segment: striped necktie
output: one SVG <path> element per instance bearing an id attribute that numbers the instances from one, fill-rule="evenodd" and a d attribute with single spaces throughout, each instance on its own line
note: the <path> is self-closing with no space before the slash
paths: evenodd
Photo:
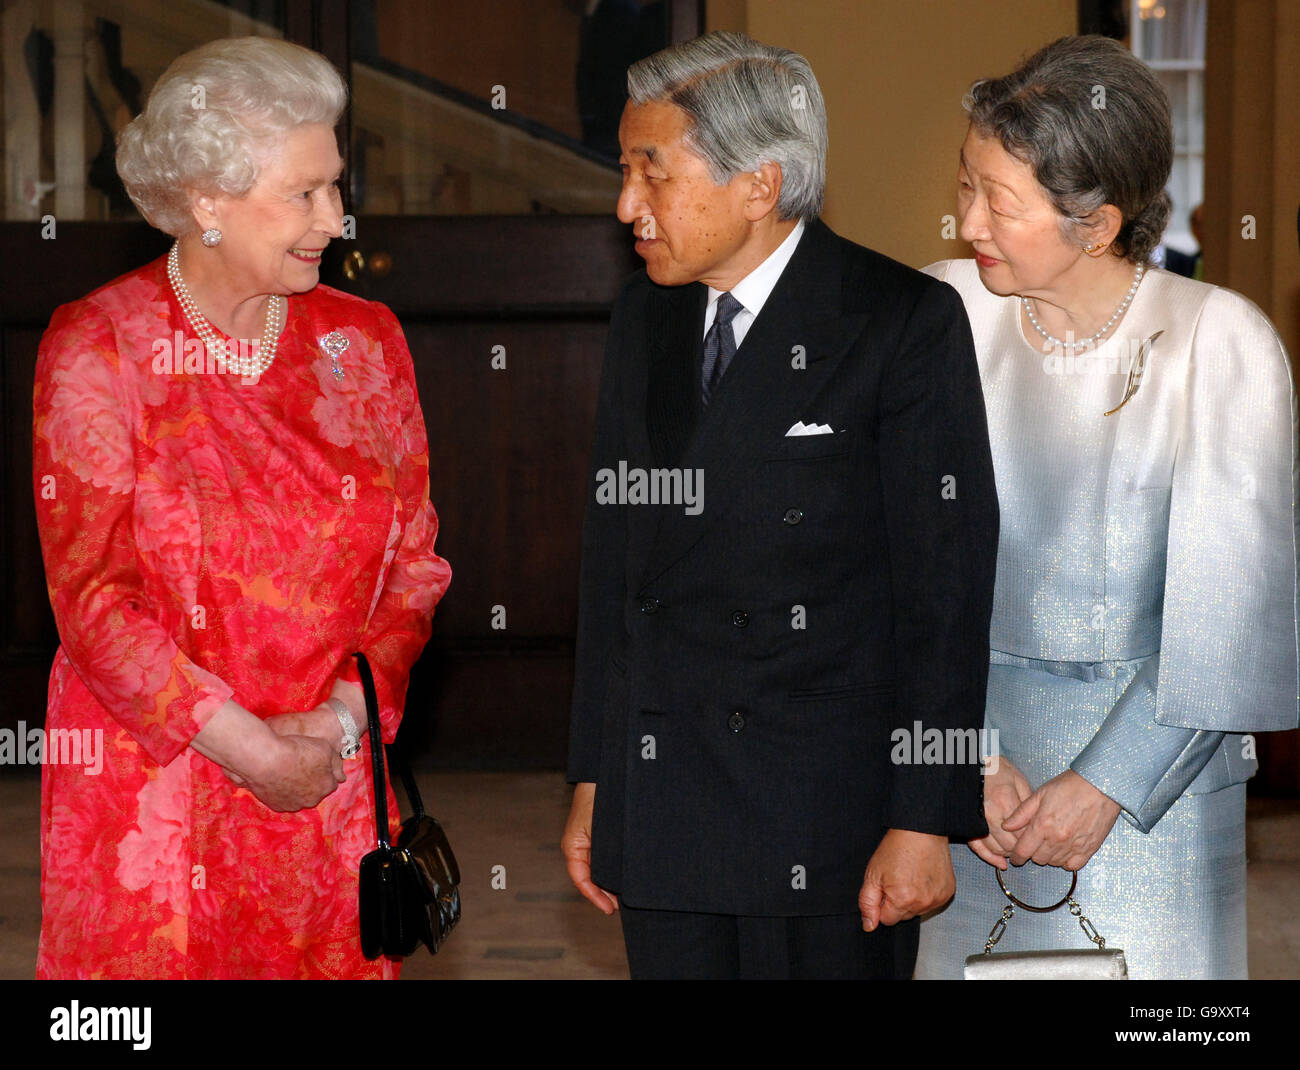
<path id="1" fill-rule="evenodd" d="M 714 322 L 707 333 L 704 343 L 704 357 L 702 373 L 702 398 L 705 405 L 709 404 L 736 350 L 732 321 L 739 312 L 744 310 L 744 306 L 727 291 L 718 297 Z"/>

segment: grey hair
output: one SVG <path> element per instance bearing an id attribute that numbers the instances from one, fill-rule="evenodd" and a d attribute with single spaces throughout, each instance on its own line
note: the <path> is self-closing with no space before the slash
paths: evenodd
<path id="1" fill-rule="evenodd" d="M 177 238 L 195 228 L 186 191 L 221 192 L 235 197 L 246 195 L 288 131 L 302 124 L 319 123 L 335 126 L 346 104 L 347 92 L 342 79 L 328 60 L 306 48 L 274 38 L 248 37 L 211 41 L 178 57 L 156 81 L 143 112 L 120 133 L 115 163 L 128 193 L 146 221 Z"/>
<path id="2" fill-rule="evenodd" d="M 825 107 L 819 85 L 806 59 L 794 51 L 763 45 L 740 33 L 717 31 L 673 46 L 641 60 L 628 68 L 627 83 L 631 100 L 639 105 L 655 101 L 670 102 L 685 111 L 689 121 L 684 140 L 709 166 L 714 183 L 721 184 L 768 161 L 779 165 L 783 176 L 776 210 L 780 219 L 812 219 L 819 215 L 824 201 L 827 128 Z"/>
<path id="3" fill-rule="evenodd" d="M 1169 99 L 1154 73 L 1118 41 L 1092 35 L 1060 38 L 1034 54 L 1014 72 L 1001 78 L 976 81 L 962 102 L 974 127 L 983 136 L 996 137 L 1007 152 L 1028 165 L 1060 214 L 1065 239 L 1084 245 L 1099 208 L 1108 203 L 1119 209 L 1124 220 L 1112 244 L 1116 253 L 1135 263 L 1145 263 L 1163 236 L 1173 206 L 1164 188 L 1172 171 L 1173 143 Z"/>

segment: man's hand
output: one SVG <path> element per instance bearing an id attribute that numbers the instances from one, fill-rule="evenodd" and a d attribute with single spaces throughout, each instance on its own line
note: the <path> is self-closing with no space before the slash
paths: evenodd
<path id="1" fill-rule="evenodd" d="M 618 908 L 617 896 L 598 887 L 591 879 L 590 864 L 591 829 L 596 783 L 585 782 L 575 785 L 571 809 L 561 841 L 561 849 L 566 861 L 566 866 L 570 879 L 582 895 L 606 915 L 612 915 Z"/>
<path id="2" fill-rule="evenodd" d="M 976 855 L 989 864 L 1003 870 L 1007 869 L 1007 858 L 1015 848 L 1018 835 L 1004 830 L 1003 821 L 1033 794 L 1030 784 L 1021 772 L 1005 758 L 999 758 L 996 772 L 986 776 L 984 782 L 984 805 L 989 831 L 989 836 L 969 841 L 968 845 Z"/>
<path id="3" fill-rule="evenodd" d="M 1002 822 L 1002 829 L 1018 834 L 1016 845 L 1009 857 L 1018 866 L 1030 860 L 1041 865 L 1051 865 L 1074 871 L 1083 867 L 1105 840 L 1119 814 L 1121 807 L 1072 770 L 1068 770 L 1044 784 Z"/>
<path id="4" fill-rule="evenodd" d="M 935 910 L 952 898 L 956 887 L 947 837 L 905 830 L 889 829 L 869 861 L 859 899 L 864 931 L 873 931 L 879 924 L 890 925 Z"/>

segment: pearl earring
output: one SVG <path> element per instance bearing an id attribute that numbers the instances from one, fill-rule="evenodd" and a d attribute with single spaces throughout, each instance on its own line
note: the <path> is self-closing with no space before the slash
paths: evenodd
<path id="1" fill-rule="evenodd" d="M 209 228 L 203 232 L 201 239 L 202 243 L 209 248 L 217 246 L 221 241 L 223 236 L 221 231 L 216 228 Z"/>

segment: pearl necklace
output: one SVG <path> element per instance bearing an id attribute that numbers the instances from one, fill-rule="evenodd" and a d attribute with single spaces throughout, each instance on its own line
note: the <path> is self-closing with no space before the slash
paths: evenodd
<path id="1" fill-rule="evenodd" d="M 280 294 L 268 295 L 264 331 L 255 353 L 244 356 L 234 353 L 216 337 L 212 327 L 199 310 L 181 275 L 179 267 L 179 241 L 173 245 L 168 257 L 167 272 L 174 293 L 188 321 L 205 346 L 206 352 L 210 354 L 226 353 L 226 369 L 241 376 L 255 378 L 267 370 L 276 358 L 278 341 L 284 317 L 285 298 Z"/>
<path id="2" fill-rule="evenodd" d="M 1087 338 L 1080 341 L 1065 342 L 1046 332 L 1036 320 L 1029 297 L 1022 297 L 1022 304 L 1032 325 L 1039 334 L 1055 347 L 1062 347 L 1068 349 L 1076 349 L 1094 344 L 1106 334 L 1123 314 L 1133 299 L 1144 273 L 1145 265 L 1139 263 L 1132 283 L 1120 305 L 1102 328 Z"/>

